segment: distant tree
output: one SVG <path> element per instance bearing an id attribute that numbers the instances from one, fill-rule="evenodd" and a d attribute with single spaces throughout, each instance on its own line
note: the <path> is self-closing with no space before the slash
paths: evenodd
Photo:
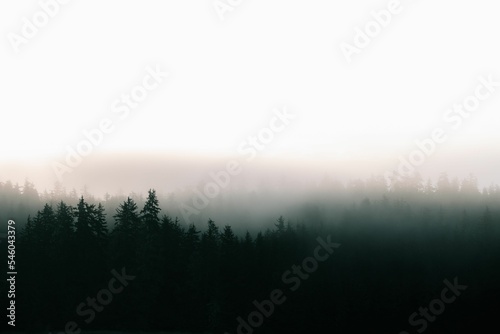
<path id="1" fill-rule="evenodd" d="M 200 249 L 198 262 L 194 270 L 200 278 L 203 277 L 197 284 L 199 284 L 201 301 L 206 307 L 203 312 L 206 314 L 212 312 L 214 305 L 218 304 L 218 301 L 213 299 L 214 296 L 218 296 L 221 290 L 220 273 L 220 236 L 219 229 L 213 220 L 209 219 L 206 231 L 202 233 L 200 245 Z M 205 325 L 207 328 L 212 327 L 212 325 L 207 319 Z"/>
<path id="2" fill-rule="evenodd" d="M 83 245 L 89 242 L 92 238 L 91 219 L 92 221 L 93 206 L 90 206 L 87 204 L 82 196 L 79 200 L 78 204 L 74 211 L 74 215 L 76 218 L 75 229 L 76 227 L 75 235 L 77 239 L 77 242 Z"/>
<path id="3" fill-rule="evenodd" d="M 410 183 L 411 184 L 410 187 L 413 192 L 418 192 L 420 193 L 424 191 L 424 182 L 422 177 L 420 173 L 419 172 L 415 172 L 412 176 Z"/>
<path id="4" fill-rule="evenodd" d="M 460 191 L 461 193 L 465 194 L 474 195 L 479 194 L 478 179 L 472 174 L 471 173 L 468 177 L 463 179 L 461 184 Z"/>
<path id="5" fill-rule="evenodd" d="M 143 209 L 141 210 L 140 214 L 143 226 L 144 231 L 146 235 L 150 235 L 158 233 L 160 225 L 159 213 L 161 210 L 159 206 L 159 202 L 156 195 L 156 191 L 151 188 L 148 192 L 148 196 Z"/>
<path id="6" fill-rule="evenodd" d="M 210 308 L 208 309 L 210 317 L 210 324 L 213 329 L 217 329 L 221 323 L 227 322 L 233 319 L 232 312 L 239 301 L 242 285 L 234 278 L 240 276 L 241 259 L 239 255 L 239 242 L 230 225 L 226 225 L 220 235 L 220 259 L 219 264 L 220 268 L 219 277 L 220 284 L 215 296 L 211 301 Z"/>
<path id="7" fill-rule="evenodd" d="M 435 190 L 436 190 L 432 183 L 431 179 L 429 178 L 426 183 L 423 190 L 424 194 L 429 195 L 427 196 L 434 194 Z"/>
<path id="8" fill-rule="evenodd" d="M 62 182 L 56 181 L 54 185 L 54 188 L 51 193 L 51 201 L 53 202 L 59 200 L 57 199 L 62 199 L 66 197 L 66 191 L 61 183 Z"/>
<path id="9" fill-rule="evenodd" d="M 126 266 L 132 270 L 136 268 L 136 259 L 138 247 L 138 236 L 140 219 L 136 204 L 134 200 L 128 197 L 127 200 L 120 204 L 116 210 L 116 214 L 114 215 L 115 225 L 111 235 L 111 246 L 112 262 L 114 266 Z"/>
<path id="10" fill-rule="evenodd" d="M 84 293 L 89 293 L 98 287 L 100 282 L 105 274 L 106 263 L 107 261 L 100 238 L 102 235 L 98 237 L 95 231 L 100 229 L 97 219 L 99 214 L 94 204 L 88 204 L 82 196 L 77 205 L 74 214 L 76 219 L 75 226 L 75 258 L 78 264 L 76 271 L 76 280 L 82 287 Z M 95 268 L 95 270 L 89 270 L 89 268 Z"/>
<path id="11" fill-rule="evenodd" d="M 100 202 L 97 207 L 94 206 L 90 207 L 91 218 L 90 221 L 90 226 L 91 230 L 103 250 L 108 240 L 108 230 L 107 226 L 105 210 Z"/>
<path id="12" fill-rule="evenodd" d="M 231 226 L 227 225 L 226 225 L 220 237 L 221 243 L 221 250 L 224 255 L 227 255 L 234 254 L 236 250 L 236 248 L 238 244 L 238 239 L 233 232 Z"/>
<path id="13" fill-rule="evenodd" d="M 55 245 L 56 215 L 51 205 L 45 204 L 42 210 L 37 212 L 37 214 L 33 220 L 33 227 L 25 231 L 33 236 L 30 241 L 30 245 L 25 245 L 31 249 L 25 253 L 27 257 L 19 262 L 24 264 L 26 268 L 26 274 L 31 276 L 26 278 L 25 284 L 29 287 L 29 291 L 39 297 L 34 297 L 38 307 L 40 308 L 39 316 L 47 319 L 44 321 L 52 321 L 55 315 L 48 312 L 55 307 L 56 301 L 55 299 L 40 297 L 50 295 L 50 291 L 54 291 L 56 287 L 55 281 L 57 269 L 57 264 L 54 260 L 56 253 Z"/>
<path id="14" fill-rule="evenodd" d="M 78 202 L 78 194 L 75 188 L 72 188 L 72 189 L 69 194 L 68 197 L 68 198 L 71 202 L 72 203 L 76 202 L 77 200 Z"/>
<path id="15" fill-rule="evenodd" d="M 25 225 L 22 229 L 20 235 L 20 242 L 25 242 L 28 244 L 33 241 L 35 237 L 34 230 L 34 224 L 33 220 L 29 214 Z"/>
<path id="16" fill-rule="evenodd" d="M 116 214 L 113 216 L 116 222 L 113 232 L 116 233 L 122 233 L 128 236 L 135 236 L 139 229 L 139 224 L 140 220 L 139 215 L 137 211 L 137 206 L 134 200 L 128 197 L 126 201 L 121 204 L 117 210 L 116 208 Z"/>
<path id="17" fill-rule="evenodd" d="M 80 246 L 75 243 L 75 232 L 74 227 L 75 213 L 73 208 L 65 203 L 61 200 L 57 205 L 56 210 L 56 224 L 52 259 L 50 265 L 53 271 L 58 273 L 50 279 L 53 283 L 53 289 L 60 289 L 65 291 L 65 294 L 60 294 L 53 296 L 60 308 L 66 311 L 63 311 L 66 316 L 70 316 L 70 312 L 65 309 L 71 308 L 72 301 L 78 296 L 79 291 L 75 291 L 74 282 L 80 279 L 78 276 L 81 271 L 83 273 L 81 259 L 76 252 Z M 66 268 L 62 271 L 58 271 L 57 268 Z"/>
<path id="18" fill-rule="evenodd" d="M 276 232 L 280 235 L 284 233 L 285 231 L 285 221 L 282 215 L 278 219 L 276 225 L 275 223 L 276 231 Z"/>
<path id="19" fill-rule="evenodd" d="M 192 250 L 195 246 L 195 242 L 189 244 L 188 249 L 183 249 L 184 237 L 184 230 L 179 223 L 177 218 L 174 222 L 169 216 L 163 215 L 161 222 L 161 245 L 164 257 L 168 260 L 164 263 L 175 268 L 176 263 L 178 266 L 178 259 L 185 258 L 186 254 L 184 251 Z M 198 237 L 197 234 L 199 232 L 194 232 L 194 237 Z"/>
<path id="20" fill-rule="evenodd" d="M 439 176 L 437 183 L 437 189 L 436 191 L 440 194 L 449 194 L 451 189 L 451 185 L 447 174 L 445 173 L 441 173 Z"/>
<path id="21" fill-rule="evenodd" d="M 460 186 L 459 181 L 457 177 L 454 177 L 450 184 L 450 190 L 452 194 L 456 194 L 459 193 Z"/>
<path id="22" fill-rule="evenodd" d="M 190 224 L 184 236 L 182 244 L 183 246 L 182 250 L 187 254 L 188 258 L 190 258 L 193 254 L 194 253 L 198 251 L 200 239 L 200 231 L 198 231 L 194 224 Z"/>
<path id="23" fill-rule="evenodd" d="M 40 198 L 38 192 L 35 187 L 33 183 L 32 183 L 27 180 L 26 179 L 22 190 L 22 195 L 21 199 L 23 204 L 24 204 L 27 209 L 30 209 L 35 206 L 39 206 L 40 202 Z"/>
<path id="24" fill-rule="evenodd" d="M 38 237 L 41 243 L 47 245 L 51 244 L 54 234 L 56 227 L 56 216 L 52 206 L 48 204 L 45 204 L 42 210 L 38 212 L 34 220 L 34 232 Z"/>
<path id="25" fill-rule="evenodd" d="M 220 238 L 219 229 L 218 227 L 212 219 L 209 219 L 208 223 L 207 224 L 208 228 L 207 229 L 202 235 L 202 237 L 201 241 L 204 246 L 209 247 L 217 248 L 219 244 Z"/>
<path id="26" fill-rule="evenodd" d="M 67 205 L 62 201 L 60 201 L 56 209 L 56 226 L 55 230 L 56 240 L 60 242 L 63 241 L 71 241 L 74 231 L 74 211 L 72 207 Z"/>

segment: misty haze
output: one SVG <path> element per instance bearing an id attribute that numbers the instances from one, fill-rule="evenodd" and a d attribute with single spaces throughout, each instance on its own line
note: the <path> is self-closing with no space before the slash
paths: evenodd
<path id="1" fill-rule="evenodd" d="M 401 0 L 338 2 L 208 0 L 203 3 L 184 1 L 92 0 L 84 1 L 42 0 L 35 2 L 7 0 L 0 3 L 0 20 L 4 38 L 0 46 L 0 123 L 0 247 L 4 265 L 0 288 L 4 313 L 0 331 L 7 333 L 230 333 L 494 333 L 500 298 L 500 156 L 500 80 L 497 5 L 489 2 L 444 1 L 436 3 Z"/>

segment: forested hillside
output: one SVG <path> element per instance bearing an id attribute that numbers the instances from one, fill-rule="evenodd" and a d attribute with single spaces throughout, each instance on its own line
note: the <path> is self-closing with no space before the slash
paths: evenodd
<path id="1" fill-rule="evenodd" d="M 235 232 L 232 225 L 245 226 L 237 220 L 209 220 L 201 226 L 182 222 L 178 217 L 168 215 L 154 190 L 150 190 L 141 203 L 128 196 L 111 212 L 105 207 L 113 201 L 71 196 L 62 200 L 40 196 L 28 182 L 21 190 L 9 183 L 2 184 L 2 219 L 15 219 L 17 227 L 16 258 L 17 273 L 16 294 L 16 328 L 20 330 L 51 331 L 78 330 L 103 330 L 179 331 L 225 333 L 303 333 L 328 328 L 337 333 L 382 333 L 424 330 L 428 333 L 474 333 L 494 321 L 499 310 L 500 250 L 500 192 L 496 185 L 480 193 L 473 177 L 458 184 L 443 178 L 434 186 L 431 182 L 416 188 L 414 180 L 400 181 L 384 189 L 370 181 L 356 181 L 344 186 L 325 183 L 302 205 L 262 223 L 261 231 L 250 225 L 247 232 Z M 446 285 L 445 280 L 467 287 L 436 317 L 419 314 L 409 323 L 409 317 L 439 296 Z M 7 281 L 2 279 L 2 295 L 7 293 Z M 249 203 L 245 210 L 259 210 Z"/>

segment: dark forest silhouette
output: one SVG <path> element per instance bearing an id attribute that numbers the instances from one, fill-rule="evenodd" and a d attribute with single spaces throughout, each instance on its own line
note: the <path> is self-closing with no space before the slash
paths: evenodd
<path id="1" fill-rule="evenodd" d="M 62 331 L 66 322 L 74 320 L 85 330 L 99 329 L 236 333 L 238 316 L 244 318 L 255 309 L 252 302 L 269 298 L 269 292 L 277 288 L 289 291 L 281 279 L 284 272 L 311 254 L 317 243 L 317 237 L 330 237 L 343 246 L 305 280 L 297 291 L 287 293 L 287 302 L 280 306 L 255 333 L 303 333 L 328 330 L 339 333 L 398 333 L 404 330 L 413 333 L 407 317 L 441 293 L 443 280 L 458 277 L 469 289 L 433 323 L 429 324 L 426 333 L 473 333 L 493 322 L 500 309 L 500 261 L 500 189 L 497 185 L 480 192 L 473 175 L 459 183 L 443 174 L 435 185 L 416 176 L 394 180 L 389 187 L 382 178 L 374 177 L 366 181 L 356 180 L 344 185 L 327 180 L 312 194 L 308 202 L 293 212 L 264 223 L 262 231 L 234 233 L 231 220 L 222 226 L 210 219 L 203 227 L 184 223 L 174 216 L 164 214 L 155 191 L 151 189 L 140 204 L 132 197 L 108 197 L 101 203 L 89 194 L 78 197 L 59 189 L 41 196 L 29 181 L 21 188 L 7 182 L 0 185 L 0 209 L 2 220 L 15 219 L 19 228 L 16 249 L 16 259 L 18 275 L 16 299 L 18 310 L 16 329 Z M 123 268 L 136 278 L 87 324 L 76 312 L 76 306 L 106 287 L 114 269 L 119 271 Z M 2 279 L 1 294 L 6 293 L 6 282 Z M 250 203 L 244 210 L 259 210 Z"/>

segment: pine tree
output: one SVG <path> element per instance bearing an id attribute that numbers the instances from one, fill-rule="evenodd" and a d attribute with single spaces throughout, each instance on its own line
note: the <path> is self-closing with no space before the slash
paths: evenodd
<path id="1" fill-rule="evenodd" d="M 285 231 L 285 221 L 282 215 L 278 219 L 276 224 L 275 225 L 276 229 L 277 229 L 276 231 L 278 235 L 282 235 Z"/>
<path id="2" fill-rule="evenodd" d="M 225 257 L 231 257 L 235 255 L 236 250 L 238 243 L 238 239 L 234 234 L 231 227 L 232 226 L 226 225 L 223 231 L 220 236 L 221 246 L 221 254 Z"/>
<path id="3" fill-rule="evenodd" d="M 161 210 L 159 206 L 159 203 L 156 195 L 156 191 L 151 188 L 148 192 L 148 197 L 144 206 L 140 213 L 144 232 L 146 236 L 158 233 L 159 232 L 160 220 L 158 215 Z"/>
<path id="4" fill-rule="evenodd" d="M 56 238 L 58 242 L 67 241 L 71 241 L 72 236 L 74 231 L 74 211 L 72 207 L 67 205 L 62 201 L 57 205 L 56 212 L 56 220 L 57 224 L 56 225 L 55 232 Z"/>
<path id="5" fill-rule="evenodd" d="M 90 227 L 101 248 L 104 248 L 107 242 L 108 238 L 108 232 L 106 218 L 105 209 L 100 202 L 96 208 L 92 208 L 91 213 Z"/>
<path id="6" fill-rule="evenodd" d="M 87 204 L 82 196 L 80 199 L 74 212 L 74 216 L 76 217 L 75 229 L 76 228 L 75 234 L 78 244 L 83 245 L 87 244 L 92 238 L 91 222 L 92 218 L 93 204 L 91 207 Z"/>
<path id="7" fill-rule="evenodd" d="M 115 222 L 115 226 L 111 234 L 111 244 L 110 246 L 112 257 L 111 261 L 114 267 L 122 267 L 124 266 L 131 271 L 137 270 L 137 257 L 139 241 L 139 234 L 138 236 L 140 220 L 137 206 L 134 200 L 128 197 L 127 200 L 119 205 L 114 216 Z"/>
<path id="8" fill-rule="evenodd" d="M 139 224 L 140 220 L 139 215 L 137 212 L 137 205 L 134 200 L 128 197 L 126 201 L 121 204 L 117 210 L 116 208 L 116 214 L 113 216 L 116 222 L 115 227 L 113 231 L 115 233 L 123 233 L 129 236 L 135 236 L 139 229 Z"/>
<path id="9" fill-rule="evenodd" d="M 34 232 L 38 237 L 40 242 L 45 244 L 46 248 L 52 242 L 55 229 L 56 225 L 56 216 L 53 209 L 51 205 L 45 204 L 42 211 L 38 211 L 37 215 L 34 220 Z"/>
<path id="10" fill-rule="evenodd" d="M 75 243 L 74 218 L 75 218 L 74 209 L 60 200 L 56 208 L 56 219 L 57 225 L 55 231 L 54 253 L 52 259 L 53 269 L 56 274 L 51 280 L 53 283 L 53 288 L 65 291 L 65 293 L 54 296 L 57 302 L 58 307 L 62 309 L 65 316 L 71 316 L 70 311 L 74 299 L 77 298 L 79 291 L 75 290 L 74 286 L 74 282 L 78 280 L 78 269 L 81 265 L 76 253 L 78 247 Z M 64 271 L 56 270 L 59 268 L 64 268 Z"/>
<path id="11" fill-rule="evenodd" d="M 21 242 L 26 242 L 24 243 L 28 244 L 33 240 L 34 236 L 33 229 L 34 231 L 34 223 L 32 217 L 31 219 L 31 215 L 28 215 L 27 222 L 23 229 L 21 233 Z"/>

